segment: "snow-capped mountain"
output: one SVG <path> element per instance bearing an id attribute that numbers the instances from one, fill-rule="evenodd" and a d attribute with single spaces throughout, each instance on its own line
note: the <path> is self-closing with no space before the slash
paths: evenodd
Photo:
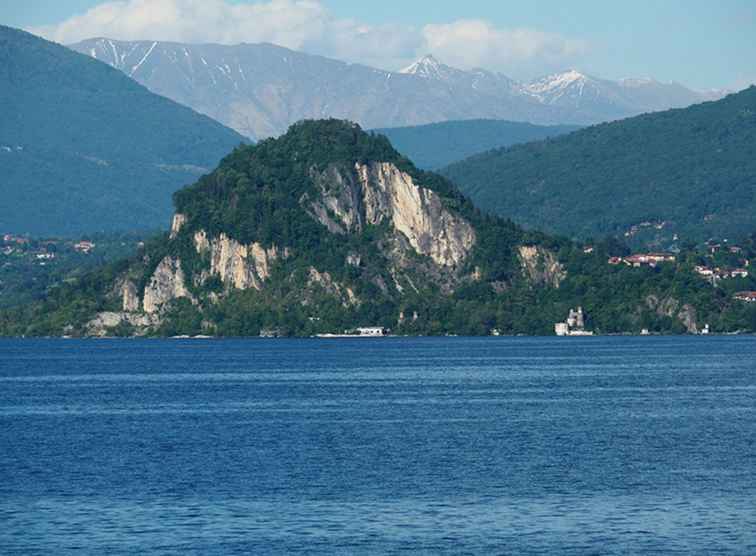
<path id="1" fill-rule="evenodd" d="M 453 77 L 455 73 L 459 73 L 461 71 L 441 63 L 431 55 L 427 55 L 400 71 L 399 73 L 417 76 L 432 79 L 448 79 Z"/>
<path id="2" fill-rule="evenodd" d="M 530 83 L 525 86 L 525 90 L 546 104 L 554 104 L 564 97 L 571 98 L 582 98 L 585 94 L 595 95 L 600 94 L 600 88 L 596 86 L 596 81 L 581 73 L 575 70 L 570 70 L 565 72 L 547 76 Z"/>
<path id="3" fill-rule="evenodd" d="M 634 83 L 628 85 L 597 79 L 572 71 L 523 84 L 502 74 L 481 69 L 466 71 L 448 66 L 429 55 L 396 73 L 306 54 L 270 44 L 200 45 L 150 41 L 128 42 L 99 38 L 75 44 L 70 47 L 119 69 L 154 92 L 191 107 L 250 137 L 258 139 L 281 134 L 294 122 L 306 118 L 336 117 L 350 119 L 367 128 L 410 126 L 443 121 L 483 118 L 523 121 L 539 124 L 589 124 L 702 101 L 705 97 L 679 86 Z"/>
<path id="4" fill-rule="evenodd" d="M 400 71 L 401 74 L 414 76 L 460 86 L 480 92 L 499 93 L 509 93 L 515 96 L 521 95 L 523 86 L 503 74 L 492 72 L 478 68 L 468 71 L 461 70 L 441 63 L 431 55 L 427 55 Z"/>
<path id="5" fill-rule="evenodd" d="M 624 79 L 616 82 L 593 77 L 572 69 L 565 72 L 551 75 L 538 79 L 525 85 L 523 89 L 544 104 L 578 109 L 599 110 L 609 115 L 618 110 L 630 112 L 643 112 L 663 110 L 674 107 L 682 107 L 707 100 L 723 97 L 695 92 L 675 83 L 662 83 L 652 79 Z"/>

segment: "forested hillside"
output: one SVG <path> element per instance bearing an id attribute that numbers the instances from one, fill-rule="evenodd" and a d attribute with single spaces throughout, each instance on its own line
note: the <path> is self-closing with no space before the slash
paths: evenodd
<path id="1" fill-rule="evenodd" d="M 170 217 L 172 192 L 214 168 L 224 154 L 243 141 L 243 137 L 209 118 L 152 93 L 123 74 L 105 64 L 19 30 L 0 26 L 0 170 L 0 232 L 52 235 L 90 233 L 99 231 L 150 229 L 163 227 Z"/>
<path id="2" fill-rule="evenodd" d="M 685 240 L 740 236 L 756 229 L 756 87 L 752 87 L 721 100 L 590 127 L 565 136 L 488 152 L 449 166 L 442 172 L 457 184 L 479 206 L 526 226 L 583 238 L 632 232 L 632 227 L 645 222 L 664 229 L 669 237 Z"/>
<path id="3" fill-rule="evenodd" d="M 379 129 L 374 131 L 387 136 L 397 150 L 411 159 L 418 167 L 431 170 L 438 169 L 476 154 L 494 149 L 543 139 L 571 132 L 581 128 L 577 126 L 539 126 L 524 122 L 516 122 L 501 120 L 463 120 L 437 123 L 419 126 Z"/>
<path id="4" fill-rule="evenodd" d="M 175 194 L 176 211 L 170 233 L 151 240 L 134 257 L 52 287 L 41 301 L 0 313 L 0 335 L 147 335 L 204 334 L 232 336 L 267 335 L 305 335 L 339 332 L 361 326 L 382 326 L 401 334 L 551 334 L 572 307 L 584 306 L 590 327 L 599 332 L 696 332 L 709 323 L 714 331 L 756 330 L 756 305 L 735 300 L 732 291 L 715 287 L 693 271 L 699 261 L 685 256 L 674 262 L 639 267 L 609 263 L 609 256 L 626 255 L 618 242 L 604 242 L 586 246 L 536 232 L 527 232 L 505 219 L 484 215 L 444 177 L 420 170 L 394 150 L 385 136 L 366 133 L 353 123 L 332 120 L 300 122 L 282 137 L 235 149 L 215 171 Z M 753 282 L 737 282 L 745 290 Z"/>

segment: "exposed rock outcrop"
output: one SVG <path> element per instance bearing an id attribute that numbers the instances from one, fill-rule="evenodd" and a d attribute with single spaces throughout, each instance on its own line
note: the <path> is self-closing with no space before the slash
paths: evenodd
<path id="1" fill-rule="evenodd" d="M 179 213 L 175 213 L 173 217 L 171 226 L 170 235 L 170 239 L 174 239 L 176 238 L 187 221 L 187 216 L 183 214 Z"/>
<path id="2" fill-rule="evenodd" d="M 219 277 L 226 287 L 244 290 L 252 288 L 258 290 L 262 289 L 264 281 L 270 276 L 272 263 L 281 258 L 286 258 L 290 255 L 287 249 L 280 250 L 275 246 L 266 249 L 259 243 L 244 245 L 224 234 L 216 238 L 209 239 L 205 231 L 201 230 L 195 233 L 194 238 L 195 248 L 199 254 L 208 254 L 210 258 L 210 275 Z"/>
<path id="3" fill-rule="evenodd" d="M 357 163 L 356 168 L 363 189 L 366 219 L 370 224 L 380 224 L 385 218 L 390 218 L 395 229 L 405 235 L 417 253 L 428 256 L 441 266 L 456 267 L 464 260 L 476 242 L 475 231 L 468 222 L 447 210 L 443 205 L 438 194 L 428 189 L 417 186 L 410 175 L 400 171 L 393 163 L 372 163 L 367 165 Z"/>
<path id="4" fill-rule="evenodd" d="M 86 336 L 97 337 L 103 337 L 112 335 L 119 327 L 127 326 L 132 328 L 132 333 L 137 336 L 144 335 L 152 328 L 157 327 L 160 323 L 160 318 L 156 315 L 137 314 L 125 312 L 101 312 L 86 324 L 85 329 Z"/>
<path id="5" fill-rule="evenodd" d="M 664 316 L 676 319 L 680 321 L 686 329 L 688 333 L 695 334 L 699 332 L 696 309 L 691 304 L 683 304 L 678 300 L 672 297 L 668 297 L 660 300 L 656 295 L 648 295 L 645 301 L 648 308 L 655 311 L 657 315 Z"/>
<path id="6" fill-rule="evenodd" d="M 343 307 L 347 308 L 360 305 L 360 301 L 353 290 L 349 287 L 334 281 L 329 272 L 321 272 L 312 266 L 309 271 L 307 286 L 307 290 L 319 289 L 330 295 L 339 299 Z M 303 304 L 308 305 L 307 295 L 303 300 Z"/>
<path id="7" fill-rule="evenodd" d="M 188 298 L 194 302 L 193 298 L 186 286 L 184 273 L 181 267 L 180 260 L 167 256 L 158 265 L 144 291 L 143 304 L 143 309 L 145 313 L 151 314 L 159 312 L 162 306 L 172 300 L 180 298 Z"/>
<path id="8" fill-rule="evenodd" d="M 551 252 L 541 247 L 523 245 L 519 247 L 518 251 L 523 273 L 534 285 L 543 285 L 558 288 L 566 276 L 566 272 L 562 264 L 558 262 L 555 255 Z"/>
<path id="9" fill-rule="evenodd" d="M 333 165 L 320 174 L 313 173 L 312 177 L 318 189 L 318 197 L 311 200 L 306 194 L 303 200 L 314 218 L 327 227 L 330 232 L 339 234 L 361 232 L 366 222 L 363 207 L 363 193 L 354 175 L 350 172 L 344 172 L 339 166 Z"/>
<path id="10" fill-rule="evenodd" d="M 432 190 L 416 185 L 410 175 L 401 171 L 392 163 L 375 162 L 367 164 L 356 163 L 354 175 L 333 166 L 314 178 L 319 190 L 319 198 L 313 200 L 306 196 L 302 200 L 312 216 L 334 233 L 360 232 L 366 225 L 378 225 L 388 221 L 394 229 L 406 237 L 411 247 L 417 254 L 429 256 L 437 265 L 445 267 L 457 267 L 466 258 L 476 241 L 475 231 L 468 222 L 445 208 L 439 195 Z"/>
<path id="11" fill-rule="evenodd" d="M 121 287 L 122 310 L 126 312 L 138 312 L 141 306 L 139 293 L 135 284 L 130 280 L 125 280 Z"/>

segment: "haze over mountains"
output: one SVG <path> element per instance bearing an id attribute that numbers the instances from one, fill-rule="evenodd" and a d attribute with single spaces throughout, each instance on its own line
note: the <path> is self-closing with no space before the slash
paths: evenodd
<path id="1" fill-rule="evenodd" d="M 116 230 L 153 229 L 166 221 L 170 214 L 172 192 L 213 168 L 223 156 L 244 140 L 242 136 L 207 117 L 149 91 L 120 72 L 61 46 L 16 29 L 0 26 L 0 169 L 0 232 L 28 233 L 38 235 L 83 233 Z"/>
<path id="2" fill-rule="evenodd" d="M 489 150 L 553 137 L 581 129 L 576 126 L 539 126 L 527 123 L 502 120 L 464 120 L 443 122 L 418 126 L 378 129 L 373 131 L 387 136 L 395 148 L 414 162 L 420 169 L 438 169 L 472 156 Z"/>
<path id="3" fill-rule="evenodd" d="M 254 139 L 280 135 L 293 123 L 302 119 L 332 117 L 352 120 L 367 128 L 410 126 L 453 120 L 480 119 L 501 119 L 539 124 L 591 124 L 674 107 L 682 107 L 716 97 L 719 93 L 697 93 L 680 85 L 640 79 L 616 82 L 595 78 L 572 70 L 527 83 L 520 83 L 502 74 L 481 69 L 465 71 L 449 67 L 429 55 L 397 73 L 306 54 L 270 44 L 201 45 L 151 41 L 119 41 L 96 37 L 70 46 L 74 49 L 107 63 L 129 75 L 154 92 L 191 107 Z"/>

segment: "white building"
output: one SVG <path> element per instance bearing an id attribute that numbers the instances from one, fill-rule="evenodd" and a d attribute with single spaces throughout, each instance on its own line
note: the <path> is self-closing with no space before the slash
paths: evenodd
<path id="1" fill-rule="evenodd" d="M 387 336 L 387 330 L 382 327 L 362 327 L 357 329 L 357 331 L 360 336 Z"/>
<path id="2" fill-rule="evenodd" d="M 594 332 L 585 330 L 585 316 L 581 306 L 576 309 L 578 310 L 571 309 L 566 322 L 555 323 L 555 332 L 557 336 L 592 336 Z"/>

